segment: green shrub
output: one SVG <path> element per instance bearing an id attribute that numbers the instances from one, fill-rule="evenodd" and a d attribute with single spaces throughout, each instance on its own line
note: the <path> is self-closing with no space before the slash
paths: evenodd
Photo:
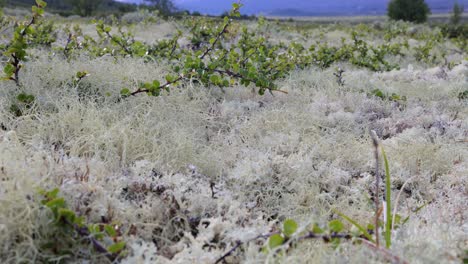
<path id="1" fill-rule="evenodd" d="M 43 16 L 45 7 L 47 3 L 41 0 L 36 0 L 36 4 L 32 6 L 32 16 L 30 21 L 20 24 L 15 25 L 13 37 L 7 45 L 3 55 L 9 59 L 3 69 L 4 77 L 1 79 L 6 80 L 11 80 L 15 82 L 17 86 L 20 86 L 19 75 L 20 70 L 23 66 L 23 62 L 27 60 L 28 56 L 27 49 L 29 44 L 28 40 L 32 38 L 35 31 L 33 27 L 38 24 L 39 18 Z"/>
<path id="2" fill-rule="evenodd" d="M 393 20 L 401 20 L 419 23 L 422 23 L 426 21 L 428 16 L 431 12 L 430 9 L 424 0 L 391 0 L 388 6 L 388 16 Z"/>
<path id="3" fill-rule="evenodd" d="M 84 245 L 88 247 L 90 246 L 98 253 L 112 261 L 117 261 L 117 259 L 123 255 L 126 245 L 118 228 L 118 224 L 114 223 L 92 223 L 90 224 L 85 222 L 85 217 L 77 215 L 68 205 L 63 197 L 59 196 L 60 189 L 56 188 L 51 190 L 39 190 L 42 197 L 41 203 L 44 207 L 50 210 L 50 228 L 55 231 L 53 237 L 54 239 L 42 245 L 41 251 L 46 257 L 48 254 L 57 255 L 63 258 L 67 258 L 80 246 Z"/>

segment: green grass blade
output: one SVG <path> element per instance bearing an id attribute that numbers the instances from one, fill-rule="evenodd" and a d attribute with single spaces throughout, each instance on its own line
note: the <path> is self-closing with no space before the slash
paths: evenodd
<path id="1" fill-rule="evenodd" d="M 391 243 L 391 228 L 392 222 L 391 224 L 392 219 L 391 210 L 391 180 L 390 176 L 389 163 L 385 152 L 383 147 L 381 147 L 381 150 L 384 161 L 385 169 L 385 189 L 386 213 L 385 234 L 386 247 L 390 249 Z"/>
<path id="2" fill-rule="evenodd" d="M 370 241 L 374 243 L 375 243 L 375 241 L 372 237 L 367 231 L 364 227 L 357 223 L 356 221 L 342 213 L 337 210 L 333 209 L 334 212 L 339 215 L 347 221 L 349 222 L 361 231 L 366 238 Z"/>

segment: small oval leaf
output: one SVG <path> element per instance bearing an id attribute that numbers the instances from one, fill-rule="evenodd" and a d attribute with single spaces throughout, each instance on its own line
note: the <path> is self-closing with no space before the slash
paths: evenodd
<path id="1" fill-rule="evenodd" d="M 328 223 L 330 224 L 328 224 L 331 231 L 334 232 L 338 233 L 338 232 L 342 231 L 344 226 L 342 222 L 338 220 L 333 220 Z"/>
<path id="2" fill-rule="evenodd" d="M 124 249 L 126 244 L 124 244 L 126 243 L 122 241 L 120 242 L 114 243 L 114 244 L 108 247 L 108 251 L 113 254 L 119 253 Z"/>
<path id="3" fill-rule="evenodd" d="M 281 246 L 284 242 L 284 238 L 279 234 L 275 234 L 271 236 L 270 237 L 268 243 L 269 248 L 272 249 L 277 248 L 275 247 Z"/>
<path id="4" fill-rule="evenodd" d="M 296 231 L 298 227 L 297 223 L 293 220 L 291 219 L 287 219 L 283 224 L 283 232 L 287 237 L 291 237 Z"/>

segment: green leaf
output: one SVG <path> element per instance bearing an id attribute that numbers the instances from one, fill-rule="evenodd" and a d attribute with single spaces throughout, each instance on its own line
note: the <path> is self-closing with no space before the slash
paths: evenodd
<path id="1" fill-rule="evenodd" d="M 282 245 L 283 244 L 285 239 L 279 234 L 275 234 L 269 237 L 268 245 L 270 249 L 273 249 L 277 247 Z"/>
<path id="2" fill-rule="evenodd" d="M 146 89 L 151 90 L 152 86 L 152 84 L 150 83 L 140 83 L 140 87 Z"/>
<path id="3" fill-rule="evenodd" d="M 44 204 L 48 201 L 57 198 L 58 192 L 59 194 L 59 189 L 57 188 L 52 189 L 54 190 L 49 191 L 43 190 L 39 190 L 39 194 L 43 195 L 46 199 L 43 203 Z"/>
<path id="4" fill-rule="evenodd" d="M 104 228 L 105 232 L 110 236 L 112 237 L 116 237 L 117 235 L 117 233 L 114 228 L 110 225 L 105 225 Z"/>
<path id="5" fill-rule="evenodd" d="M 110 253 L 115 254 L 120 252 L 124 249 L 126 245 L 125 242 L 122 241 L 120 242 L 115 243 L 107 248 L 107 249 Z"/>
<path id="6" fill-rule="evenodd" d="M 8 76 L 8 77 L 13 75 L 15 71 L 15 67 L 11 64 L 6 64 L 3 70 L 6 76 Z"/>
<path id="7" fill-rule="evenodd" d="M 89 232 L 94 235 L 95 235 L 101 232 L 100 229 L 99 225 L 95 224 L 89 224 L 87 227 Z"/>
<path id="8" fill-rule="evenodd" d="M 338 233 L 338 232 L 342 231 L 344 226 L 342 222 L 338 220 L 335 219 L 335 220 L 330 221 L 328 225 L 331 231 L 334 232 Z"/>
<path id="9" fill-rule="evenodd" d="M 385 99 L 385 96 L 383 92 L 379 89 L 374 89 L 376 90 L 371 91 L 371 95 L 378 97 L 382 99 Z"/>
<path id="10" fill-rule="evenodd" d="M 153 83 L 153 87 L 156 88 L 160 88 L 160 86 L 161 86 L 159 81 L 158 80 L 154 80 Z"/>
<path id="11" fill-rule="evenodd" d="M 211 75 L 210 78 L 210 82 L 216 85 L 219 83 L 219 76 L 215 75 Z"/>
<path id="12" fill-rule="evenodd" d="M 79 217 L 75 215 L 74 223 L 79 227 L 83 227 L 85 225 L 85 221 L 84 216 L 81 216 Z"/>
<path id="13" fill-rule="evenodd" d="M 18 117 L 20 117 L 22 114 L 21 110 L 18 105 L 14 104 L 13 103 L 10 107 L 10 111 L 16 115 Z M 45 203 L 44 200 L 43 203 Z"/>
<path id="14" fill-rule="evenodd" d="M 51 191 L 47 192 L 47 197 L 50 199 L 58 198 L 57 197 L 60 190 L 58 189 L 60 188 L 56 188 Z"/>
<path id="15" fill-rule="evenodd" d="M 338 238 L 332 238 L 331 243 L 333 248 L 336 249 L 339 247 L 341 240 Z"/>
<path id="16" fill-rule="evenodd" d="M 159 96 L 160 94 L 160 89 L 159 87 L 157 88 L 151 89 L 150 91 L 150 95 L 153 96 Z"/>
<path id="17" fill-rule="evenodd" d="M 316 234 L 320 234 L 324 233 L 324 230 L 320 228 L 317 224 L 314 224 L 312 230 L 313 233 Z"/>
<path id="18" fill-rule="evenodd" d="M 80 79 L 84 78 L 84 77 L 88 76 L 88 72 L 84 71 L 79 71 L 78 73 L 77 71 L 76 77 Z"/>
<path id="19" fill-rule="evenodd" d="M 120 92 L 121 96 L 129 96 L 131 93 L 131 91 L 127 88 L 123 88 Z"/>
<path id="20" fill-rule="evenodd" d="M 34 101 L 35 97 L 33 95 L 29 95 L 24 93 L 20 93 L 17 97 L 17 100 L 21 102 L 26 104 L 30 104 Z"/>
<path id="21" fill-rule="evenodd" d="M 395 222 L 395 226 L 400 225 L 402 221 L 402 219 L 401 215 L 397 214 L 395 216 L 394 214 Z M 393 225 L 393 222 L 392 223 Z"/>
<path id="22" fill-rule="evenodd" d="M 60 208 L 58 211 L 58 220 L 65 219 L 70 223 L 75 223 L 76 213 L 68 209 L 64 208 Z"/>
<path id="23" fill-rule="evenodd" d="M 291 237 L 296 231 L 298 227 L 297 223 L 293 220 L 291 219 L 287 219 L 283 224 L 283 232 L 287 237 Z"/>
<path id="24" fill-rule="evenodd" d="M 44 13 L 44 9 L 41 8 L 36 6 L 32 6 L 32 10 L 33 14 L 38 14 L 36 15 L 42 16 Z"/>
<path id="25" fill-rule="evenodd" d="M 47 201 L 47 203 L 45 205 L 50 208 L 53 207 L 64 207 L 65 205 L 65 200 L 62 198 L 55 198 L 49 201 Z"/>

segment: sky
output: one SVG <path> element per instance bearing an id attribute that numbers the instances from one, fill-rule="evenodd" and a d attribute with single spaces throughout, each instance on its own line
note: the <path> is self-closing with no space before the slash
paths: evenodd
<path id="1" fill-rule="evenodd" d="M 275 14 L 279 15 L 286 13 L 290 15 L 361 15 L 384 14 L 389 0 L 243 0 L 244 7 L 240 10 L 244 14 L 266 14 L 264 15 Z M 205 14 L 218 14 L 230 9 L 233 0 L 174 0 L 174 2 L 181 10 L 199 11 Z M 431 8 L 433 13 L 449 12 L 456 0 L 425 0 Z M 458 0 L 459 3 L 464 5 L 468 10 L 468 0 Z M 139 3 L 144 0 L 119 0 L 119 1 Z"/>

